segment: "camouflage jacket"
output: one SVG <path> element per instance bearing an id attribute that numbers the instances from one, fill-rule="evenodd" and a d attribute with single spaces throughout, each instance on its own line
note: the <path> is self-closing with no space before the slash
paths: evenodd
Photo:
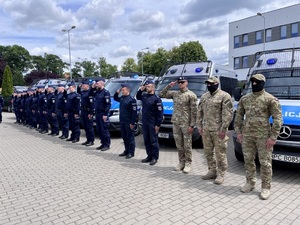
<path id="1" fill-rule="evenodd" d="M 171 88 L 168 84 L 160 93 L 160 97 L 165 98 L 169 98 L 173 99 L 173 112 L 171 122 L 175 124 L 181 125 L 194 126 L 196 125 L 197 101 L 197 97 L 195 93 L 187 89 L 183 91 L 169 91 L 170 87 Z"/>
<path id="2" fill-rule="evenodd" d="M 274 140 L 276 140 L 279 134 L 282 124 L 282 117 L 281 106 L 277 98 L 263 90 L 256 93 L 251 93 L 244 96 L 240 99 L 236 114 L 235 123 L 235 130 L 237 134 L 241 134 L 241 132 L 244 136 L 263 137 L 269 137 Z M 270 121 L 270 116 L 272 116 L 273 124 L 271 128 Z"/>
<path id="3" fill-rule="evenodd" d="M 209 91 L 202 95 L 198 108 L 197 119 L 197 124 L 198 128 L 211 131 L 221 131 L 226 132 L 232 120 L 233 110 L 233 105 L 231 97 L 228 93 L 218 89 L 211 95 Z"/>

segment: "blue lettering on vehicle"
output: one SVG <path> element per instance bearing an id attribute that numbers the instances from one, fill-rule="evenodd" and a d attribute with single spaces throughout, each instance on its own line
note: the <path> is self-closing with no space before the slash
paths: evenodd
<path id="1" fill-rule="evenodd" d="M 167 115 L 172 115 L 173 113 L 173 103 L 172 101 L 168 101 L 168 102 L 163 101 L 164 114 Z"/>
<path id="2" fill-rule="evenodd" d="M 300 125 L 300 106 L 296 106 L 286 105 L 282 104 L 282 111 L 283 123 L 286 125 Z M 272 118 L 271 121 L 272 123 Z"/>

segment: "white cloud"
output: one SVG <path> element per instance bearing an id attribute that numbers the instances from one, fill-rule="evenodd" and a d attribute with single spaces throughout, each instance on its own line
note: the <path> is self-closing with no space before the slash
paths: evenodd
<path id="1" fill-rule="evenodd" d="M 116 57 L 129 56 L 133 54 L 134 52 L 131 47 L 127 46 L 122 46 L 109 54 L 112 55 L 110 56 Z"/>

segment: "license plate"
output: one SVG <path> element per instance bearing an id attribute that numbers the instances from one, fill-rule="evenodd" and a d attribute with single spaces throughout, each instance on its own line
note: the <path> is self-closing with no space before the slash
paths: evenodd
<path id="1" fill-rule="evenodd" d="M 300 163 L 300 157 L 287 155 L 276 154 L 272 154 L 272 158 L 273 160 L 286 162 L 293 163 Z"/>
<path id="2" fill-rule="evenodd" d="M 160 138 L 164 138 L 168 139 L 169 138 L 169 134 L 167 133 L 158 133 L 158 137 Z"/>

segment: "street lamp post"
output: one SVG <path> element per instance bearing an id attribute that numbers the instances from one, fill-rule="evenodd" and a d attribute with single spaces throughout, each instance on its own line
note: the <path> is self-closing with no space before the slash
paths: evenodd
<path id="1" fill-rule="evenodd" d="M 262 17 L 263 19 L 263 51 L 265 51 L 265 46 L 266 38 L 265 23 L 265 17 L 262 15 L 263 14 L 258 12 L 257 15 Z"/>
<path id="2" fill-rule="evenodd" d="M 61 30 L 64 32 L 68 32 L 68 37 L 69 51 L 69 60 L 70 66 L 69 64 L 70 72 L 70 79 L 72 82 L 72 73 L 71 68 L 72 70 L 71 65 L 71 51 L 70 36 L 70 32 L 71 30 L 76 28 L 76 26 L 73 26 L 69 29 L 65 29 Z"/>
<path id="3" fill-rule="evenodd" d="M 144 74 L 143 65 L 143 58 L 144 54 L 143 50 L 149 49 L 149 47 L 148 47 L 141 49 L 142 51 L 142 76 Z"/>

